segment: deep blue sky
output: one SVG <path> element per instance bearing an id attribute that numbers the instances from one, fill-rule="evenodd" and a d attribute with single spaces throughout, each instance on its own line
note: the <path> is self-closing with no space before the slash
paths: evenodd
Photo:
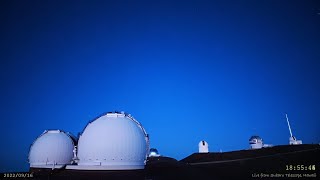
<path id="1" fill-rule="evenodd" d="M 1 80 L 0 97 L 0 135 L 1 139 L 0 172 L 28 170 L 27 156 L 30 144 L 46 129 L 61 129 L 76 134 L 82 130 L 87 122 L 107 111 L 122 110 L 132 114 L 145 128 L 151 137 L 151 147 L 156 147 L 162 155 L 181 159 L 197 151 L 199 140 L 205 140 L 209 143 L 210 151 L 228 151 L 248 148 L 248 140 L 251 135 L 258 134 L 269 144 L 288 144 L 289 134 L 284 114 L 288 112 L 294 134 L 305 143 L 320 143 L 320 137 L 320 13 L 320 6 L 316 0 L 284 1 L 237 1 L 130 1 L 9 1 L 1 1 L 0 10 L 1 19 L 0 38 L 0 76 Z"/>

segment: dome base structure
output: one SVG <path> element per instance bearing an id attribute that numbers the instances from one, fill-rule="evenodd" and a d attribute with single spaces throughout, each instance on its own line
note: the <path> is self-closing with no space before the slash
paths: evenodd
<path id="1" fill-rule="evenodd" d="M 66 166 L 67 165 L 59 165 L 49 164 L 47 165 L 31 165 L 30 168 L 39 168 L 44 169 L 42 168 L 53 169 L 60 169 Z"/>
<path id="2" fill-rule="evenodd" d="M 135 170 L 144 169 L 145 167 L 144 163 L 143 165 L 95 165 L 97 166 L 91 165 L 68 165 L 67 164 L 66 169 L 75 170 Z"/>

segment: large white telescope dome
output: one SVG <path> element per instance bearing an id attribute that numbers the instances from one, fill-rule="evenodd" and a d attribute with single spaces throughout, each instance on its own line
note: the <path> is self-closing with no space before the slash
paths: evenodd
<path id="1" fill-rule="evenodd" d="M 51 168 L 60 167 L 71 163 L 73 156 L 73 151 L 75 143 L 70 135 L 60 130 L 46 130 L 34 141 L 30 148 L 29 155 L 29 159 L 30 167 L 35 168 Z"/>
<path id="2" fill-rule="evenodd" d="M 78 143 L 78 169 L 105 170 L 120 170 L 139 169 L 143 169 L 149 152 L 149 141 L 148 136 L 141 124 L 130 115 L 121 112 L 121 113 L 116 112 L 114 113 L 108 113 L 103 115 L 88 123 L 80 137 Z"/>

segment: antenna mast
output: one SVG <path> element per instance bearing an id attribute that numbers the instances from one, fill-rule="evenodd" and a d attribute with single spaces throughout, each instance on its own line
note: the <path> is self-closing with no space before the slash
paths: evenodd
<path id="1" fill-rule="evenodd" d="M 290 125 L 287 114 L 286 112 L 285 116 L 286 114 L 286 118 L 289 130 L 291 138 L 292 136 L 293 138 L 291 129 Z"/>

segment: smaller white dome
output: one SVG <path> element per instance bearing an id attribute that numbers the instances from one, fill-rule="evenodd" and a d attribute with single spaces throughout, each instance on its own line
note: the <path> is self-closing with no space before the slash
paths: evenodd
<path id="1" fill-rule="evenodd" d="M 149 157 L 159 157 L 160 155 L 157 149 L 153 148 L 150 149 Z"/>
<path id="2" fill-rule="evenodd" d="M 73 156 L 73 151 L 75 143 L 73 138 L 68 134 L 60 130 L 46 130 L 34 141 L 30 148 L 29 155 L 29 159 L 30 167 L 45 168 L 51 168 L 65 165 L 71 163 Z"/>
<path id="3" fill-rule="evenodd" d="M 253 149 L 259 149 L 263 147 L 263 142 L 262 138 L 256 135 L 255 136 L 251 136 L 251 138 L 249 140 L 250 148 Z"/>
<path id="4" fill-rule="evenodd" d="M 205 141 L 200 141 L 198 145 L 199 147 L 199 153 L 208 153 L 209 151 L 209 146 L 207 142 Z"/>

